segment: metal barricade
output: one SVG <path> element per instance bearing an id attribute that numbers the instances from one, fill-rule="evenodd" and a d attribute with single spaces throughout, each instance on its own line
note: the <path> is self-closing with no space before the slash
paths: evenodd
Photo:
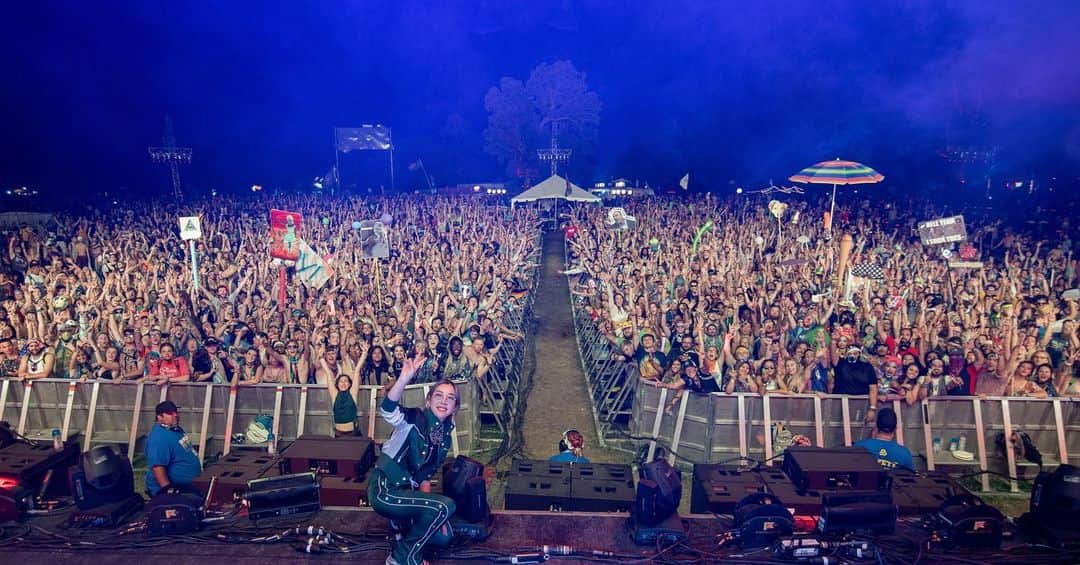
<path id="1" fill-rule="evenodd" d="M 688 394 L 672 406 L 673 391 L 641 385 L 634 396 L 630 433 L 651 460 L 663 447 L 672 461 L 703 463 L 731 462 L 741 457 L 767 461 L 781 455 L 773 452 L 772 427 L 780 421 L 794 433 L 806 435 L 815 446 L 830 447 L 849 445 L 871 435 L 873 423 L 865 421 L 867 398 L 823 395 Z M 1069 461 L 1080 445 L 1080 398 L 1035 399 L 1017 398 L 944 397 L 931 399 L 909 406 L 899 401 L 892 402 L 898 418 L 897 441 L 912 451 L 917 467 L 963 475 L 981 475 L 982 490 L 990 490 L 988 471 L 1014 478 L 1032 478 L 1037 465 L 1013 448 L 1001 449 L 1006 429 L 1026 432 L 1042 456 L 1044 471 Z M 954 441 L 972 456 L 956 457 L 950 449 Z M 1011 480 L 1011 488 L 1018 490 L 1017 481 Z"/>
<path id="2" fill-rule="evenodd" d="M 71 437 L 81 434 L 84 451 L 97 444 L 126 445 L 129 458 L 134 459 L 141 451 L 141 441 L 155 423 L 155 405 L 166 399 L 174 401 L 181 409 L 181 423 L 202 459 L 240 447 L 266 448 L 267 444 L 253 444 L 233 439 L 242 435 L 252 420 L 263 414 L 273 418 L 272 431 L 279 442 L 288 442 L 304 434 L 333 435 L 332 415 L 328 391 L 322 386 L 264 384 L 245 387 L 233 387 L 200 383 L 176 383 L 163 386 L 145 383 L 100 381 L 80 382 L 66 380 L 42 379 L 26 382 L 11 379 L 0 381 L 0 418 L 17 420 L 16 431 L 33 439 L 49 440 L 54 428 Z M 478 448 L 479 417 L 477 387 L 471 381 L 457 384 L 462 403 L 455 417 L 456 426 L 452 437 L 455 454 L 469 454 Z M 383 389 L 366 385 L 360 389 L 358 408 L 362 429 L 379 442 L 386 440 L 391 430 L 376 413 Z M 431 384 L 407 386 L 403 400 L 406 406 L 422 406 Z"/>

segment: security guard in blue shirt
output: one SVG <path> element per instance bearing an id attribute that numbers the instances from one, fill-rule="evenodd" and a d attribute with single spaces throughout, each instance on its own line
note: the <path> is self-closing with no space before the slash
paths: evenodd
<path id="1" fill-rule="evenodd" d="M 201 463 L 187 435 L 179 424 L 178 407 L 171 401 L 163 401 L 155 407 L 156 422 L 148 435 L 145 451 L 148 467 L 145 480 L 147 490 L 151 496 L 156 496 L 161 490 L 199 493 L 191 484 L 201 471 Z"/>
<path id="2" fill-rule="evenodd" d="M 414 358 L 404 362 L 401 374 L 380 405 L 380 416 L 394 427 L 391 437 L 384 445 L 369 483 L 368 499 L 373 509 L 381 515 L 400 522 L 412 521 L 412 525 L 402 538 L 395 541 L 392 553 L 385 562 L 389 565 L 416 565 L 422 562 L 424 548 L 429 543 L 448 545 L 451 535 L 448 522 L 457 507 L 449 497 L 430 493 L 430 478 L 442 465 L 450 448 L 453 417 L 459 407 L 460 401 L 456 385 L 448 380 L 441 381 L 431 388 L 424 407 L 403 408 L 400 403 L 403 392 L 425 362 L 422 352 Z"/>
<path id="3" fill-rule="evenodd" d="M 854 445 L 866 449 L 876 456 L 878 463 L 883 467 L 890 470 L 900 467 L 911 470 L 915 470 L 912 454 L 909 449 L 898 444 L 895 439 L 898 420 L 894 411 L 891 407 L 885 406 L 878 411 L 875 430 L 871 438 L 858 441 Z"/>

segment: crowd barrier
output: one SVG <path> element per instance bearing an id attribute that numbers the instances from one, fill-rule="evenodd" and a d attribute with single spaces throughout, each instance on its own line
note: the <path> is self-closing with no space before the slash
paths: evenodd
<path id="1" fill-rule="evenodd" d="M 667 412 L 674 391 L 641 384 L 636 390 L 630 434 L 648 447 L 648 457 L 653 458 L 659 445 L 667 449 L 670 462 L 717 463 L 748 457 L 770 463 L 774 460 L 771 429 L 778 421 L 794 433 L 806 435 L 814 445 L 822 447 L 848 446 L 871 435 L 873 425 L 865 422 L 867 397 L 832 395 L 686 394 Z M 1027 470 L 1037 465 L 998 445 L 997 437 L 1008 429 L 1026 432 L 1042 454 L 1044 470 L 1069 462 L 1069 453 L 1080 454 L 1080 398 L 1039 399 L 992 397 L 949 397 L 928 399 L 910 406 L 898 400 L 892 403 L 898 417 L 897 441 L 911 450 L 920 469 L 948 471 L 953 474 L 980 474 L 983 491 L 991 489 L 987 471 L 1031 478 Z M 975 460 L 963 461 L 953 457 L 949 449 L 953 439 L 962 440 Z M 1018 491 L 1018 483 L 1010 479 L 1010 489 Z"/>
<path id="2" fill-rule="evenodd" d="M 739 457 L 750 457 L 771 462 L 773 455 L 769 430 L 774 422 L 781 422 L 795 433 L 806 435 L 816 446 L 842 446 L 869 436 L 872 427 L 864 422 L 867 398 L 826 395 L 685 394 L 669 414 L 664 411 L 674 392 L 641 384 L 635 364 L 611 360 L 616 349 L 585 310 L 585 303 L 571 295 L 571 304 L 580 359 L 592 401 L 594 423 L 601 443 L 624 442 L 629 438 L 655 438 L 644 441 L 652 458 L 659 442 L 686 462 L 717 463 Z M 900 423 L 897 440 L 912 451 L 921 467 L 958 474 L 980 474 L 983 490 L 991 488 L 987 470 L 1015 477 L 1036 465 L 1015 455 L 1012 449 L 999 449 L 997 438 L 1007 429 L 1026 432 L 1043 455 L 1044 469 L 1069 462 L 1069 453 L 1080 454 L 1080 399 L 1060 398 L 1055 399 L 949 397 L 929 399 L 911 406 L 895 400 L 894 405 Z M 949 449 L 952 439 L 965 438 L 965 450 L 975 455 L 973 462 L 954 459 Z M 1010 480 L 1010 490 L 1018 491 L 1017 481 Z M 941 446 L 935 449 L 935 437 Z M 668 454 L 673 463 L 677 456 Z"/>
<path id="3" fill-rule="evenodd" d="M 234 434 L 243 434 L 250 422 L 259 415 L 273 417 L 273 432 L 279 443 L 291 441 L 304 434 L 333 436 L 329 392 L 325 386 L 264 384 L 238 387 L 200 383 L 179 383 L 164 385 L 130 382 L 93 381 L 81 382 L 58 379 L 41 379 L 23 382 L 16 379 L 2 379 L 0 383 L 0 420 L 16 423 L 17 432 L 33 439 L 49 440 L 53 429 L 59 430 L 64 438 L 79 438 L 84 450 L 98 444 L 122 444 L 127 446 L 128 456 L 134 459 L 142 440 L 155 421 L 154 406 L 161 401 L 171 400 L 180 407 L 181 424 L 204 460 L 210 455 L 229 452 L 240 445 L 234 441 Z M 477 386 L 473 380 L 458 384 L 461 401 L 452 438 L 453 453 L 469 455 L 478 449 L 479 414 Z M 392 430 L 376 413 L 384 394 L 383 387 L 361 386 L 357 403 L 360 428 L 370 437 L 384 442 Z M 421 406 L 432 384 L 408 385 L 402 399 L 405 406 Z"/>
<path id="4" fill-rule="evenodd" d="M 500 441 L 508 441 L 515 432 L 511 423 L 517 414 L 521 392 L 520 377 L 529 336 L 536 290 L 538 286 L 541 268 L 534 268 L 530 277 L 528 293 L 523 298 L 518 309 L 507 311 L 504 316 L 503 321 L 508 328 L 522 334 L 525 338 L 518 340 L 504 339 L 485 378 L 476 380 L 478 391 L 480 415 L 491 420 L 498 428 L 501 436 Z M 533 263 L 539 263 L 543 248 L 538 247 L 528 260 Z"/>
<path id="5" fill-rule="evenodd" d="M 581 365 L 585 375 L 590 395 L 593 420 L 601 445 L 625 437 L 631 423 L 634 385 L 638 379 L 636 365 L 614 361 L 611 355 L 617 351 L 585 310 L 585 301 L 570 293 L 570 304 Z M 572 264 L 568 245 L 564 242 L 564 254 L 567 264 Z M 607 305 L 593 305 L 606 309 Z"/>

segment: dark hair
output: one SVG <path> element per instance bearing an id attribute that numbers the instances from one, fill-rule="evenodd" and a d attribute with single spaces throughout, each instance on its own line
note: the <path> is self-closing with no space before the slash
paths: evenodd
<path id="1" fill-rule="evenodd" d="M 880 431 L 886 433 L 892 433 L 896 431 L 897 425 L 897 417 L 893 408 L 887 406 L 879 409 L 877 413 L 876 427 Z"/>

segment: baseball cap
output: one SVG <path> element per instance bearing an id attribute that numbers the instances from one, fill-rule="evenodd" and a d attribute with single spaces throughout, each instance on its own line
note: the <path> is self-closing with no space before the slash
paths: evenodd
<path id="1" fill-rule="evenodd" d="M 214 337 L 210 337 L 205 340 L 204 341 L 204 346 L 219 346 L 220 342 Z"/>
<path id="2" fill-rule="evenodd" d="M 846 349 L 846 353 L 859 353 L 861 352 L 861 348 L 859 346 L 855 345 L 851 345 Z"/>
<path id="3" fill-rule="evenodd" d="M 160 415 L 170 413 L 178 413 L 178 407 L 172 401 L 166 400 L 156 405 L 155 410 L 155 414 L 159 416 Z M 894 417 L 894 423 L 895 421 L 895 415 Z"/>

